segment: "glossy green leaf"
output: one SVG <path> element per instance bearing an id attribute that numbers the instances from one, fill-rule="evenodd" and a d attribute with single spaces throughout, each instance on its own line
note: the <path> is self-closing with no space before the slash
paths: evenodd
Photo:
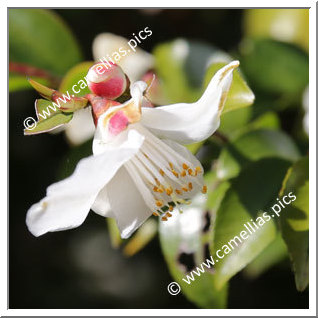
<path id="1" fill-rule="evenodd" d="M 262 40 L 250 40 L 246 41 L 241 50 L 242 55 L 240 59 L 242 68 L 249 81 L 253 84 L 254 87 L 265 92 L 276 94 L 289 94 L 298 98 L 308 84 L 309 78 L 309 66 L 308 55 L 291 45 L 271 40 L 266 39 Z"/>
<path id="2" fill-rule="evenodd" d="M 276 238 L 265 248 L 263 252 L 262 252 L 249 264 L 245 267 L 244 272 L 247 276 L 251 278 L 255 278 L 259 276 L 265 272 L 273 266 L 281 262 L 288 256 L 287 251 L 287 247 L 280 234 L 277 234 Z"/>
<path id="3" fill-rule="evenodd" d="M 231 143 L 226 146 L 222 151 L 219 158 L 217 170 L 218 176 L 221 179 L 226 179 L 234 177 L 238 175 L 241 168 L 256 160 L 267 157 L 274 157 L 283 158 L 292 161 L 298 160 L 300 154 L 296 146 L 290 137 L 281 131 L 267 130 L 254 130 L 256 131 L 251 131 L 241 136 Z"/>
<path id="4" fill-rule="evenodd" d="M 309 225 L 309 161 L 308 157 L 304 157 L 293 165 L 288 172 L 285 178 L 281 191 L 280 196 L 288 195 L 290 192 L 297 197 L 295 200 L 285 207 L 284 211 L 281 212 L 280 223 L 283 238 L 287 244 L 288 250 L 295 274 L 296 286 L 299 291 L 303 291 L 307 287 L 309 278 Z"/>
<path id="5" fill-rule="evenodd" d="M 309 47 L 309 9 L 276 9 L 252 9 L 244 10 L 244 18 L 243 23 L 245 35 L 249 37 L 270 38 L 286 42 L 294 43 L 301 46 L 303 48 L 308 51 Z"/>
<path id="6" fill-rule="evenodd" d="M 214 256 L 218 250 L 221 250 L 221 256 L 224 255 L 216 264 L 216 281 L 218 287 L 222 287 L 228 280 L 252 261 L 276 238 L 276 228 L 270 214 L 265 217 L 263 213 L 267 211 L 277 196 L 283 178 L 289 166 L 289 162 L 281 159 L 269 158 L 257 161 L 251 164 L 243 170 L 238 177 L 231 182 L 231 186 L 226 193 L 217 211 L 215 225 L 212 229 L 213 233 L 213 248 L 211 252 Z M 233 238 L 238 242 L 237 246 L 231 243 L 234 247 L 226 256 L 224 252 Z M 240 241 L 234 237 L 241 236 L 240 235 L 244 230 L 249 236 L 245 240 L 239 237 Z M 253 229 L 247 230 L 248 222 L 252 225 Z M 258 225 L 258 229 L 252 224 L 253 220 Z M 263 220 L 259 219 L 260 215 Z"/>
<path id="7" fill-rule="evenodd" d="M 187 278 L 192 268 L 187 268 L 188 265 L 184 262 L 182 256 L 186 256 L 192 260 L 194 265 L 193 269 L 200 265 L 206 258 L 204 246 L 208 243 L 207 238 L 203 230 L 205 222 L 205 201 L 202 197 L 198 197 L 190 206 L 186 206 L 183 213 L 178 215 L 173 215 L 168 222 L 159 222 L 159 230 L 161 247 L 170 272 L 173 278 L 181 287 L 182 293 L 191 301 L 201 308 L 224 308 L 226 304 L 227 290 L 227 285 L 218 291 L 216 288 L 215 274 L 212 267 L 199 276 L 194 276 L 195 280 L 188 284 L 187 281 L 192 281 Z"/>
<path id="8" fill-rule="evenodd" d="M 9 9 L 9 60 L 17 62 L 24 63 L 51 71 L 53 74 L 62 75 L 70 68 L 80 61 L 82 57 L 79 47 L 73 35 L 65 23 L 51 10 L 37 9 Z"/>
<path id="9" fill-rule="evenodd" d="M 222 114 L 241 108 L 249 106 L 253 104 L 255 98 L 253 93 L 243 78 L 239 71 L 240 70 L 235 69 L 233 73 L 233 78 L 232 82 L 225 104 L 223 109 Z M 210 81 L 216 72 L 227 64 L 225 63 L 214 63 L 207 69 L 204 81 L 204 85 L 206 88 Z"/>
<path id="10" fill-rule="evenodd" d="M 246 128 L 252 117 L 252 108 L 248 107 L 244 107 L 246 108 L 242 108 L 231 111 L 224 114 L 222 114 L 218 131 L 227 136 L 227 138 L 232 139 L 236 137 Z"/>
<path id="11" fill-rule="evenodd" d="M 59 91 L 64 93 L 65 92 L 69 91 L 70 95 L 80 96 L 80 97 L 90 93 L 90 91 L 84 78 L 86 76 L 89 69 L 94 63 L 95 62 L 89 61 L 87 62 L 83 62 L 75 66 L 67 72 L 67 73 L 64 77 L 59 87 Z"/>
<path id="12" fill-rule="evenodd" d="M 37 124 L 35 128 L 31 130 L 24 129 L 24 134 L 27 135 L 31 135 L 43 133 L 50 131 L 67 123 L 72 119 L 73 115 L 73 113 L 68 113 L 68 114 L 60 112 L 56 112 L 48 118 L 37 122 Z"/>

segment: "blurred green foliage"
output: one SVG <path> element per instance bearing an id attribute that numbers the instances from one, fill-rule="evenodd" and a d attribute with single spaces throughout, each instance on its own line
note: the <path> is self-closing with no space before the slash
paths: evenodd
<path id="1" fill-rule="evenodd" d="M 197 153 L 207 170 L 207 183 L 209 187 L 207 202 L 194 204 L 190 210 L 177 217 L 177 221 L 166 226 L 159 224 L 159 234 L 162 251 L 171 275 L 181 285 L 183 294 L 198 306 L 204 308 L 226 308 L 229 280 L 242 270 L 250 277 L 257 277 L 287 257 L 288 252 L 295 275 L 297 289 L 303 291 L 308 285 L 309 172 L 308 139 L 305 134 L 300 135 L 298 130 L 302 128 L 302 98 L 309 81 L 308 42 L 308 10 L 284 9 L 250 9 L 244 11 L 242 40 L 231 52 L 225 52 L 209 43 L 180 38 L 164 43 L 157 43 L 152 52 L 155 59 L 155 71 L 161 80 L 165 98 L 171 103 L 197 101 L 214 73 L 230 60 L 239 59 L 242 67 L 234 72 L 233 82 L 221 118 L 219 131 L 207 141 L 188 147 L 193 153 Z M 23 63 L 42 69 L 60 78 L 59 90 L 65 92 L 82 79 L 93 62 L 84 62 L 79 47 L 71 32 L 63 21 L 53 11 L 33 9 L 9 9 L 9 61 Z M 216 265 L 189 285 L 182 280 L 189 272 L 188 264 L 180 262 L 181 254 L 186 253 L 193 255 L 194 268 L 206 259 L 206 245 L 211 255 L 226 242 L 242 231 L 244 223 L 256 218 L 269 208 L 277 197 L 291 191 L 297 196 L 297 200 L 283 210 L 279 219 L 274 218 Z M 122 247 L 124 254 L 130 256 L 141 250 L 156 235 L 156 224 L 146 224 L 127 242 L 123 243 L 113 220 L 107 221 L 114 249 Z M 91 141 L 72 148 L 62 162 L 59 177 L 66 177 L 73 171 L 79 159 L 91 154 Z M 25 77 L 15 73 L 10 73 L 10 91 L 22 90 L 28 87 Z M 193 224 L 192 232 L 181 228 L 188 212 L 191 216 Z M 50 119 L 55 126 L 59 115 L 65 123 L 73 116 L 58 113 Z M 206 231 L 202 230 L 207 212 L 212 222 Z M 38 78 L 41 83 L 48 85 L 48 78 Z M 89 92 L 86 87 L 78 96 L 83 96 Z"/>

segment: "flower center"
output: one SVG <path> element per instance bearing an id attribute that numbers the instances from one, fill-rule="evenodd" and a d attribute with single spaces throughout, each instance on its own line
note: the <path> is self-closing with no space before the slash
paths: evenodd
<path id="1" fill-rule="evenodd" d="M 146 129 L 138 125 L 138 128 L 146 137 L 139 153 L 132 158 L 129 162 L 125 164 L 127 169 L 139 190 L 143 196 L 147 204 L 153 210 L 153 215 L 161 217 L 161 220 L 166 221 L 170 218 L 175 208 L 182 214 L 181 204 L 191 204 L 190 199 L 199 191 L 206 193 L 207 189 L 203 182 L 203 169 L 200 163 L 194 157 L 189 160 L 185 159 L 182 155 L 176 151 L 167 144 L 153 135 Z"/>

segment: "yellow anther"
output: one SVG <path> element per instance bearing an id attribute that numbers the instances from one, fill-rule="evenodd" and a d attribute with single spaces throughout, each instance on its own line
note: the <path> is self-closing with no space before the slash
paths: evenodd
<path id="1" fill-rule="evenodd" d="M 171 195 L 173 192 L 173 190 L 171 186 L 170 187 L 165 189 L 167 195 Z"/>
<path id="2" fill-rule="evenodd" d="M 183 166 L 183 169 L 187 170 L 189 167 L 187 164 L 183 163 L 182 168 Z"/>
<path id="3" fill-rule="evenodd" d="M 192 169 L 188 169 L 188 174 L 192 176 L 193 174 L 193 170 Z"/>
<path id="4" fill-rule="evenodd" d="M 177 189 L 175 189 L 175 192 L 179 195 L 183 194 L 181 193 L 183 192 Z"/>
<path id="5" fill-rule="evenodd" d="M 158 187 L 159 186 L 161 185 L 158 179 L 156 178 L 155 177 L 155 181 Z"/>
<path id="6" fill-rule="evenodd" d="M 198 165 L 195 169 L 196 173 L 201 173 L 202 171 L 201 167 L 199 166 Z"/>
<path id="7" fill-rule="evenodd" d="M 149 159 L 148 155 L 144 153 L 143 153 L 146 158 Z"/>
<path id="8" fill-rule="evenodd" d="M 158 192 L 158 187 L 156 186 L 154 186 L 153 190 L 154 192 Z"/>
<path id="9" fill-rule="evenodd" d="M 188 183 L 188 187 L 191 191 L 193 187 L 191 182 Z"/>
<path id="10" fill-rule="evenodd" d="M 169 211 L 173 211 L 173 208 L 175 208 L 171 205 L 169 205 Z"/>
<path id="11" fill-rule="evenodd" d="M 172 172 L 178 179 L 179 175 L 175 170 L 172 170 Z"/>
<path id="12" fill-rule="evenodd" d="M 168 212 L 164 215 L 168 217 L 172 217 L 172 214 Z"/>
<path id="13" fill-rule="evenodd" d="M 188 191 L 187 187 L 183 186 L 182 189 L 183 191 L 187 192 Z"/>
<path id="14" fill-rule="evenodd" d="M 207 193 L 207 187 L 205 184 L 202 188 L 201 192 L 204 194 Z"/>
<path id="15" fill-rule="evenodd" d="M 156 200 L 156 204 L 158 207 L 162 207 L 163 206 L 163 202 L 160 200 Z"/>
<path id="16" fill-rule="evenodd" d="M 169 162 L 169 165 L 172 170 L 173 168 L 173 166 L 171 162 Z"/>
<path id="17" fill-rule="evenodd" d="M 167 217 L 165 216 L 164 216 L 160 219 L 163 221 L 167 221 Z"/>
<path id="18" fill-rule="evenodd" d="M 159 172 L 163 177 L 165 173 L 164 172 L 161 168 L 159 171 Z"/>
<path id="19" fill-rule="evenodd" d="M 181 177 L 185 177 L 186 175 L 186 171 L 184 170 L 180 173 Z"/>
<path id="20" fill-rule="evenodd" d="M 154 217 L 155 216 L 159 216 L 159 213 L 155 212 L 153 212 Z"/>

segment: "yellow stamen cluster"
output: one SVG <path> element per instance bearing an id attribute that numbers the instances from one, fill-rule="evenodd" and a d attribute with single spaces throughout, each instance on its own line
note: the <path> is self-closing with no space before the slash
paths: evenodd
<path id="1" fill-rule="evenodd" d="M 185 163 L 182 164 L 182 169 L 176 169 L 172 163 L 173 162 L 168 162 L 168 167 L 163 167 L 158 170 L 159 174 L 164 177 L 164 181 L 160 182 L 158 178 L 154 178 L 155 182 L 155 185 L 152 185 L 152 190 L 155 195 L 155 205 L 159 208 L 152 214 L 155 216 L 161 216 L 161 221 L 166 221 L 172 216 L 172 212 L 176 206 L 181 214 L 182 210 L 178 207 L 180 203 L 185 204 L 190 204 L 191 201 L 180 198 L 180 196 L 193 190 L 193 182 L 188 182 L 178 188 L 173 187 L 169 182 L 169 177 L 171 180 L 171 173 L 181 181 L 175 182 L 180 184 L 182 184 L 181 180 L 187 176 L 195 177 L 203 171 L 199 166 L 191 168 Z M 206 186 L 203 186 L 202 191 L 204 194 L 207 191 Z M 171 198 L 171 200 L 167 199 L 167 196 Z"/>

